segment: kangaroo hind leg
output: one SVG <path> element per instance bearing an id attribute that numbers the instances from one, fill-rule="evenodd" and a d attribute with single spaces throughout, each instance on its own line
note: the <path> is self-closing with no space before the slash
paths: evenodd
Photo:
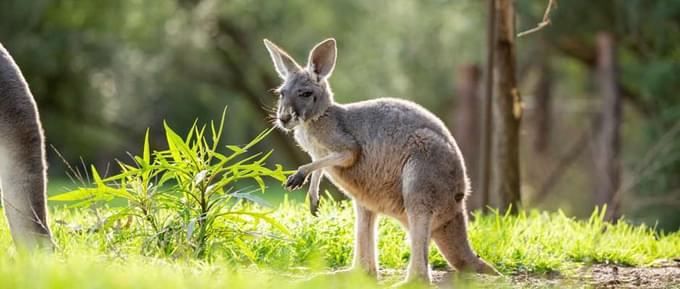
<path id="1" fill-rule="evenodd" d="M 411 248 L 411 254 L 407 275 L 407 281 L 419 280 L 427 282 L 431 281 L 431 276 L 428 259 L 431 234 L 432 219 L 436 201 L 434 191 L 437 186 L 432 180 L 427 169 L 427 161 L 423 159 L 421 154 L 413 154 L 406 163 L 402 172 L 402 191 L 408 231 Z"/>
<path id="2" fill-rule="evenodd" d="M 353 270 L 360 268 L 372 276 L 377 276 L 378 269 L 377 265 L 376 242 L 377 214 L 360 205 L 355 200 L 354 203 L 356 218 L 355 231 L 356 236 L 354 250 Z"/>
<path id="3" fill-rule="evenodd" d="M 13 239 L 17 245 L 28 248 L 37 247 L 52 247 L 51 235 L 47 221 L 47 214 L 45 198 L 45 166 L 42 156 L 42 147 L 39 143 L 34 146 L 30 144 L 10 151 L 5 144 L 0 143 L 0 181 L 0 188 L 2 192 L 2 202 Z"/>

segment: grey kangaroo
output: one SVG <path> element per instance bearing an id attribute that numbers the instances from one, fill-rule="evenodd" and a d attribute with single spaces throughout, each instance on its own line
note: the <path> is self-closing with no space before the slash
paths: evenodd
<path id="1" fill-rule="evenodd" d="M 43 134 L 35 101 L 21 72 L 4 46 L 0 43 L 0 189 L 2 193 L 2 202 L 12 236 L 16 244 L 21 247 L 52 246 L 51 235 L 47 222 L 47 213 L 45 200 L 46 182 L 46 166 Z"/>
<path id="2" fill-rule="evenodd" d="M 320 181 L 325 175 L 346 194 L 353 199 L 356 213 L 354 257 L 354 268 L 360 268 L 375 276 L 377 272 L 376 239 L 376 222 L 378 213 L 396 218 L 408 231 L 412 252 L 406 280 L 431 281 L 428 259 L 429 244 L 432 239 L 450 264 L 459 270 L 498 274 L 496 270 L 475 254 L 468 241 L 466 229 L 465 200 L 470 188 L 462 156 L 452 136 L 439 118 L 417 104 L 399 99 L 383 98 L 347 104 L 339 104 L 334 101 L 328 80 L 335 66 L 337 52 L 335 39 L 324 40 L 311 50 L 306 67 L 302 67 L 282 49 L 265 38 L 264 43 L 273 61 L 276 72 L 284 81 L 278 89 L 277 125 L 286 131 L 293 130 L 296 142 L 311 156 L 313 161 L 300 167 L 287 181 L 286 189 L 298 189 L 310 178 L 309 194 L 312 214 L 316 214 Z"/>

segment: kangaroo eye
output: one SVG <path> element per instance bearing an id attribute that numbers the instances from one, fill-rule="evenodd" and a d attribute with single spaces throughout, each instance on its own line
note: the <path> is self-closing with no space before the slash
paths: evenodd
<path id="1" fill-rule="evenodd" d="M 303 92 L 302 92 L 298 95 L 301 97 L 307 98 L 308 97 L 312 95 L 312 92 L 310 91 L 305 91 Z"/>

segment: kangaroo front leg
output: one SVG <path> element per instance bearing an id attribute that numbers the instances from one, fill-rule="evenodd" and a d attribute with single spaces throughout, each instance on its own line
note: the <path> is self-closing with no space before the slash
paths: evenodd
<path id="1" fill-rule="evenodd" d="M 323 176 L 323 172 L 320 170 L 312 172 L 310 184 L 308 192 L 310 204 L 310 211 L 312 215 L 316 217 L 318 212 L 319 196 L 319 188 L 321 180 Z"/>
<path id="2" fill-rule="evenodd" d="M 309 174 L 314 171 L 327 167 L 337 166 L 342 167 L 347 167 L 352 165 L 356 159 L 357 153 L 353 151 L 347 151 L 343 152 L 336 152 L 313 162 L 299 167 L 296 173 L 290 176 L 287 181 L 285 187 L 289 190 L 294 190 L 300 188 L 306 181 Z"/>
<path id="3" fill-rule="evenodd" d="M 353 269 L 360 268 L 367 272 L 371 276 L 377 276 L 377 268 L 376 239 L 376 224 L 377 214 L 360 205 L 354 200 L 354 204 L 356 215 L 355 232 L 356 236 L 354 250 Z"/>

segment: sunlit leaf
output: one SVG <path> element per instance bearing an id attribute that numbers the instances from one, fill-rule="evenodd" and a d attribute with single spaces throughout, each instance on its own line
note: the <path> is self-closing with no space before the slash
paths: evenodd
<path id="1" fill-rule="evenodd" d="M 143 160 L 146 165 L 150 164 L 150 155 L 149 136 L 149 129 L 147 129 L 145 135 L 144 145 L 143 154 Z"/>
<path id="2" fill-rule="evenodd" d="M 232 212 L 227 212 L 220 215 L 245 215 L 264 221 L 283 233 L 287 235 L 291 235 L 289 230 L 284 226 L 280 223 L 266 214 L 262 213 L 251 212 L 245 211 L 230 211 Z"/>
<path id="3" fill-rule="evenodd" d="M 258 196 L 251 193 L 234 193 L 230 195 L 236 198 L 245 199 L 253 202 L 265 207 L 273 207 L 271 204 L 264 199 Z"/>
<path id="4" fill-rule="evenodd" d="M 77 201 L 89 198 L 95 197 L 98 189 L 94 188 L 78 188 L 78 189 L 53 196 L 49 197 L 49 200 L 54 201 Z"/>
<path id="5" fill-rule="evenodd" d="M 194 180 L 194 184 L 196 185 L 200 184 L 204 180 L 208 173 L 208 171 L 206 170 L 201 170 L 203 171 L 198 172 L 195 177 Z"/>

